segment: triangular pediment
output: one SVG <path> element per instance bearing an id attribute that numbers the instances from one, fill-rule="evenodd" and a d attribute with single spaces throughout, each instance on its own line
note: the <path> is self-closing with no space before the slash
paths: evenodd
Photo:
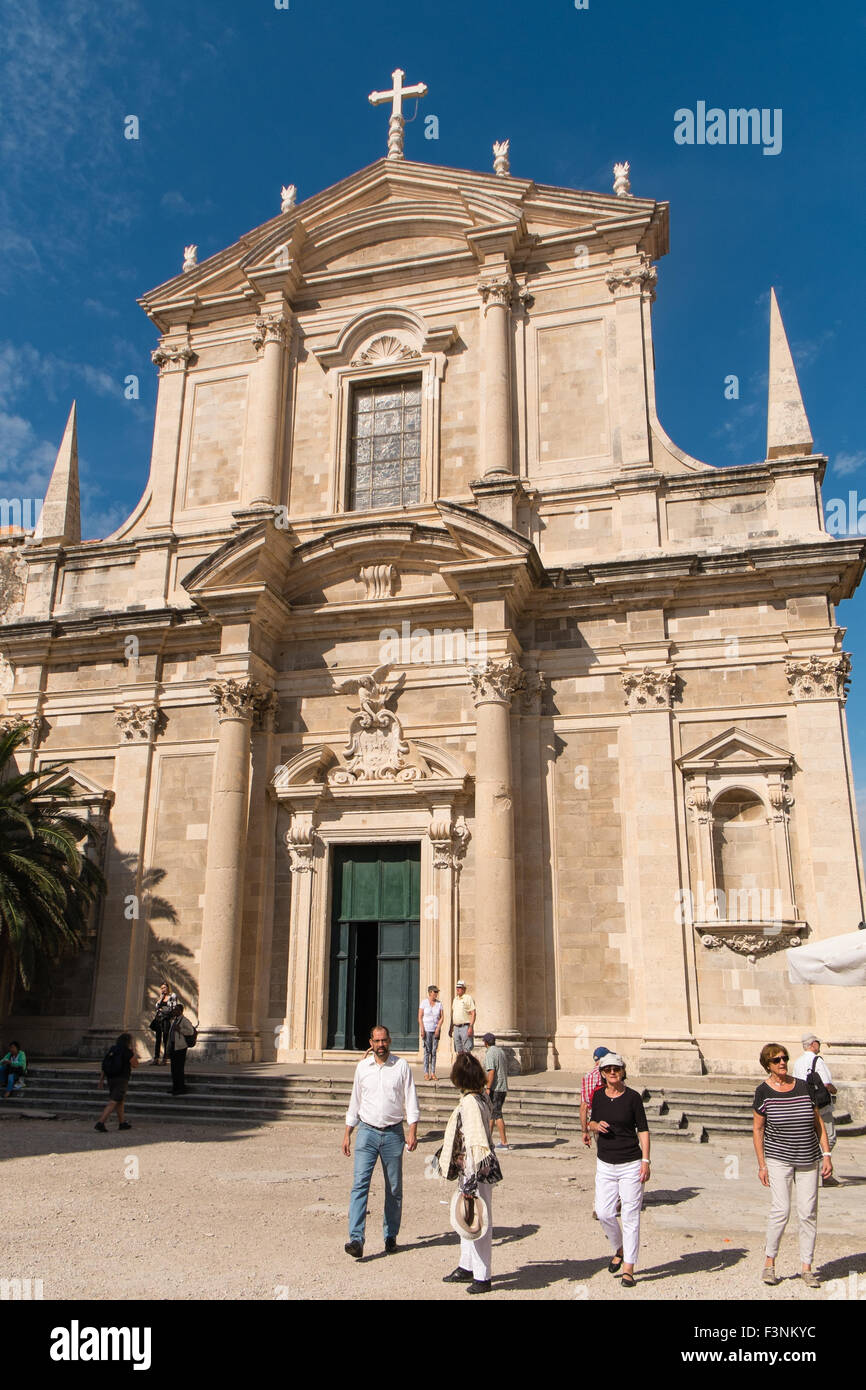
<path id="1" fill-rule="evenodd" d="M 111 804 L 114 800 L 114 791 L 104 787 L 76 768 L 65 765 L 47 769 L 45 775 L 38 784 L 38 798 L 50 797 L 59 791 L 67 792 L 75 802 L 90 805 L 102 803 Z"/>
<path id="2" fill-rule="evenodd" d="M 597 233 L 604 244 L 615 242 L 619 229 L 655 257 L 667 251 L 667 205 L 648 200 L 538 185 L 530 180 L 383 158 L 250 231 L 233 244 L 145 295 L 139 302 L 164 331 L 173 325 L 206 319 L 216 305 L 251 310 L 262 297 L 264 281 L 270 289 L 281 266 L 297 292 L 309 275 L 316 287 L 323 275 L 370 271 L 398 260 L 406 262 L 461 261 L 470 269 L 482 256 L 477 238 L 492 230 L 513 232 L 515 248 L 529 249 L 539 236 Z"/>
<path id="3" fill-rule="evenodd" d="M 751 770 L 780 771 L 789 768 L 794 757 L 791 753 L 755 735 L 734 726 L 693 750 L 678 760 L 678 764 L 685 772 L 698 772 L 711 770 L 745 771 Z"/>

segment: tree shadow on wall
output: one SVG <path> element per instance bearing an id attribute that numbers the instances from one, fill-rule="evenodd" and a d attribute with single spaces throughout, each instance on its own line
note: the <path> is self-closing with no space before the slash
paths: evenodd
<path id="1" fill-rule="evenodd" d="M 153 922 L 167 922 L 173 927 L 179 923 L 179 916 L 172 903 L 156 891 L 166 876 L 166 870 L 152 867 L 142 875 L 142 913 L 147 926 L 147 962 L 144 987 L 143 1012 L 149 1021 L 152 1011 L 151 996 L 156 996 L 163 981 L 167 981 L 186 1007 L 192 1007 L 197 1013 L 198 985 L 186 962 L 193 960 L 193 951 L 179 940 L 155 932 Z"/>

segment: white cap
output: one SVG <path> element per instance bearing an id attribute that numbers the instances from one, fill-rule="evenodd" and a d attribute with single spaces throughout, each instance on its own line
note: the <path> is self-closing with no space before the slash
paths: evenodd
<path id="1" fill-rule="evenodd" d="M 607 1067 L 615 1066 L 625 1068 L 625 1063 L 623 1058 L 617 1053 L 609 1052 L 598 1059 L 597 1066 L 600 1071 Z"/>

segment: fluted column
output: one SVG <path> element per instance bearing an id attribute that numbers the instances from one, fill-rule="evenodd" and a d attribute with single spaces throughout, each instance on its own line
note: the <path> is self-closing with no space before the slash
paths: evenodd
<path id="1" fill-rule="evenodd" d="M 250 736 L 252 721 L 267 693 L 257 683 L 246 679 L 226 679 L 211 686 L 219 711 L 219 734 L 209 828 L 199 990 L 199 1015 L 207 1057 L 228 1057 L 228 1045 L 237 1034 L 236 1016 L 241 930 L 244 854 L 247 825 L 250 766 Z"/>
<path id="2" fill-rule="evenodd" d="M 275 505 L 277 501 L 276 492 L 279 482 L 277 475 L 284 389 L 284 362 L 291 331 L 286 311 L 281 308 L 265 312 L 257 318 L 253 344 L 262 356 L 253 378 L 250 423 L 244 473 L 244 506 Z"/>
<path id="3" fill-rule="evenodd" d="M 516 1003 L 516 957 L 515 862 L 510 710 L 513 693 L 522 686 L 525 678 L 517 660 L 512 655 L 502 660 L 488 660 L 470 670 L 476 717 L 475 847 L 476 855 L 475 926 L 475 985 L 472 991 L 478 1000 L 478 1030 L 491 1031 L 505 1044 L 519 1042 Z"/>
<path id="4" fill-rule="evenodd" d="M 484 397 L 482 415 L 482 461 L 484 477 L 511 474 L 513 470 L 511 380 L 511 305 L 516 286 L 509 272 L 480 281 L 478 288 L 483 304 L 483 337 Z"/>

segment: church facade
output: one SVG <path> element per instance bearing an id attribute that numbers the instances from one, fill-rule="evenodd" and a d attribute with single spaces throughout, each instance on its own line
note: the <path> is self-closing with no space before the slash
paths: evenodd
<path id="1" fill-rule="evenodd" d="M 830 538 L 822 524 L 821 476 L 777 304 L 772 298 L 767 458 L 722 469 L 689 457 L 669 439 L 656 416 L 651 318 L 659 260 L 668 250 L 668 205 L 632 195 L 621 166 L 611 195 L 550 187 L 511 175 L 502 146 L 491 174 L 412 164 L 396 152 L 282 213 L 200 265 L 191 247 L 184 271 L 140 301 L 157 328 L 159 385 L 150 475 L 139 506 L 112 537 L 80 542 L 75 414 L 70 417 L 37 531 L 0 539 L 2 718 L 29 726 L 28 760 L 69 788 L 96 825 L 108 890 L 84 951 L 53 969 L 6 1023 L 35 1050 L 94 1055 L 123 1027 L 145 1034 L 155 983 L 168 977 L 198 1012 L 203 1052 L 213 1057 L 319 1063 L 356 1055 L 377 1020 L 389 1025 L 398 1051 L 418 1053 L 417 1005 L 429 982 L 448 1000 L 459 975 L 478 1001 L 477 1031 L 494 1031 L 523 1067 L 582 1069 L 598 1040 L 619 1047 L 639 1073 L 753 1072 L 761 1044 L 815 1027 L 844 1079 L 866 1061 L 866 1016 L 858 992 L 789 985 L 784 947 L 855 928 L 863 913 L 863 875 L 844 707 L 850 665 L 834 606 L 853 593 L 865 569 L 863 540 Z"/>

